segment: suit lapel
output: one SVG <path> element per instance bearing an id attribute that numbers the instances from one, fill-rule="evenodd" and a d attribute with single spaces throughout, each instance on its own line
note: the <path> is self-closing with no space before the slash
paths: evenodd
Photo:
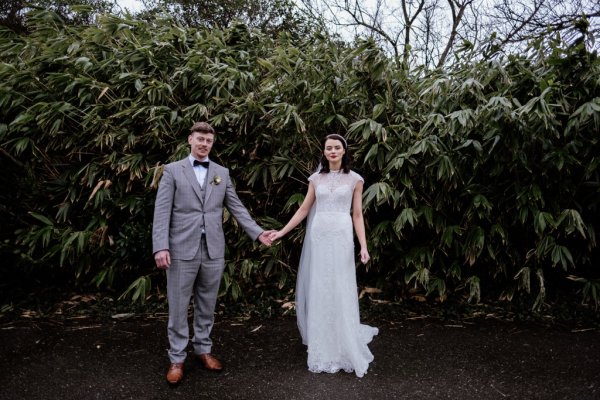
<path id="1" fill-rule="evenodd" d="M 200 186 L 198 182 L 195 174 L 192 167 L 189 163 L 189 159 L 185 159 L 182 163 L 182 167 L 184 175 L 188 180 L 194 191 L 197 196 L 202 204 L 204 203 L 204 199 L 203 199 Z"/>
<path id="2" fill-rule="evenodd" d="M 210 182 L 213 182 L 215 174 L 215 168 L 212 162 L 210 162 L 205 181 L 205 202 L 208 202 L 209 197 L 212 191 L 214 185 Z"/>

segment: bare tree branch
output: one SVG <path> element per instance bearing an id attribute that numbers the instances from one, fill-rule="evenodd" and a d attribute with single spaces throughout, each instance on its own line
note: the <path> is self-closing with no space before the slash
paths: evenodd
<path id="1" fill-rule="evenodd" d="M 410 34 L 413 29 L 413 25 L 415 21 L 422 11 L 425 5 L 425 0 L 419 0 L 417 9 L 412 16 L 409 13 L 407 5 L 407 0 L 402 0 L 401 2 L 405 25 L 404 43 L 403 56 L 403 65 L 406 69 L 408 66 L 408 60 L 410 55 L 411 47 L 411 38 Z"/>
<path id="2" fill-rule="evenodd" d="M 471 4 L 473 0 L 465 0 L 463 3 L 458 0 L 448 0 L 448 2 L 452 12 L 452 29 L 445 48 L 437 64 L 437 68 L 439 68 L 445 64 L 448 54 L 450 50 L 453 46 L 457 35 L 457 30 L 463 18 L 466 8 Z"/>
<path id="3" fill-rule="evenodd" d="M 599 45 L 594 38 L 600 36 L 600 2 L 585 0 L 374 0 L 370 2 L 355 0 L 299 0 L 313 8 L 319 3 L 320 16 L 329 24 L 339 30 L 344 38 L 344 32 L 353 31 L 354 37 L 366 36 L 377 40 L 404 68 L 421 64 L 429 68 L 439 68 L 452 63 L 454 59 L 449 55 L 460 41 L 475 49 L 492 44 L 493 53 L 478 52 L 474 57 L 486 57 L 502 51 L 517 51 L 526 47 L 531 40 L 542 38 L 553 32 L 560 32 L 563 39 L 574 43 L 584 38 L 588 47 L 598 49 Z"/>

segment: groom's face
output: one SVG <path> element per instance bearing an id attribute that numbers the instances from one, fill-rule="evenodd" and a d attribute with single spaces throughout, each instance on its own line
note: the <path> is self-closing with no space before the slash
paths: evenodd
<path id="1" fill-rule="evenodd" d="M 214 134 L 210 133 L 196 132 L 192 132 L 188 138 L 188 142 L 190 146 L 191 153 L 194 158 L 198 160 L 202 160 L 206 158 L 209 154 L 211 150 L 214 143 Z"/>

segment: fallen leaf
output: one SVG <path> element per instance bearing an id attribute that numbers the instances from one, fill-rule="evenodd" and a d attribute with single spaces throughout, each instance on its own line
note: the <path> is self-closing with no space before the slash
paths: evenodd
<path id="1" fill-rule="evenodd" d="M 382 292 L 382 290 L 377 288 L 370 287 L 366 287 L 362 289 L 359 296 L 359 299 L 364 298 L 362 297 L 366 294 L 378 294 Z"/>
<path id="2" fill-rule="evenodd" d="M 281 307 L 283 308 L 290 309 L 295 308 L 295 303 L 294 301 L 290 301 L 290 302 L 283 303 Z"/>
<path id="3" fill-rule="evenodd" d="M 132 317 L 136 314 L 132 313 L 122 313 L 118 314 L 114 314 L 111 318 L 118 320 L 124 320 Z"/>

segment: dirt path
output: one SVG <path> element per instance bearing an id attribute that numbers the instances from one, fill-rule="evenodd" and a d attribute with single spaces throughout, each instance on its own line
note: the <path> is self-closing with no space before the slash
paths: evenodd
<path id="1" fill-rule="evenodd" d="M 84 319 L 58 323 L 46 322 L 15 322 L 0 326 L 0 399 L 209 399 L 452 399 L 600 399 L 600 334 L 598 330 L 570 330 L 558 327 L 548 328 L 526 324 L 484 320 L 470 324 L 451 324 L 425 319 L 389 321 L 368 321 L 381 329 L 371 346 L 375 359 L 367 375 L 362 380 L 349 373 L 315 374 L 307 372 L 305 348 L 299 343 L 294 318 L 243 321 L 231 320 L 217 322 L 213 332 L 215 342 L 214 353 L 224 361 L 227 370 L 220 374 L 209 373 L 187 358 L 185 379 L 178 387 L 170 388 L 164 378 L 168 362 L 166 355 L 166 322 L 161 319 L 140 318 L 121 321 Z"/>

